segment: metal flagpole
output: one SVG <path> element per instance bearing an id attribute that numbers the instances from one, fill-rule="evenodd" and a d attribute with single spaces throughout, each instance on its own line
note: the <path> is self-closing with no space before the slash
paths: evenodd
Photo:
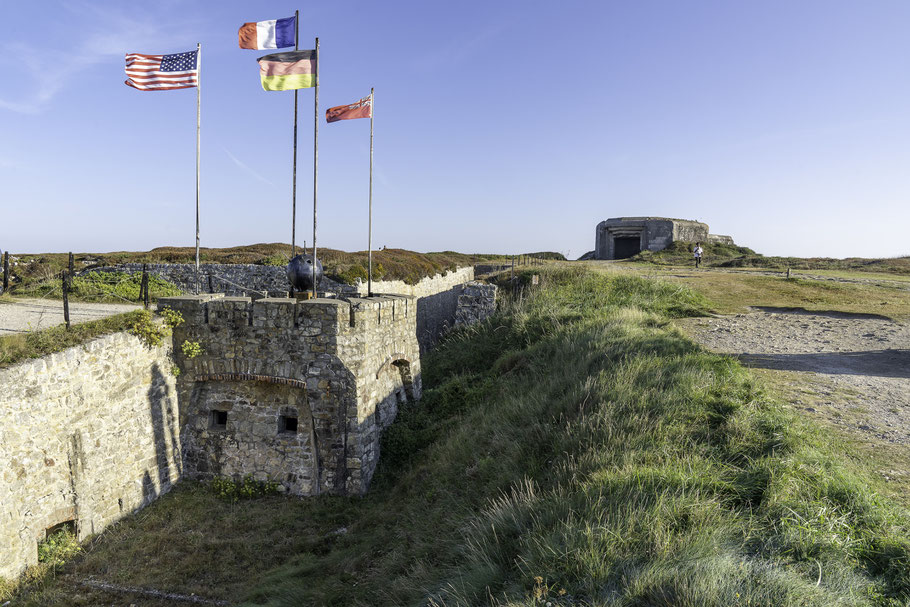
<path id="1" fill-rule="evenodd" d="M 200 242 L 199 225 L 200 213 L 199 208 L 200 186 L 200 137 L 201 115 L 201 43 L 197 43 L 197 56 L 196 60 L 197 78 L 197 134 L 196 141 L 197 145 L 196 162 L 196 247 L 195 290 L 195 294 L 199 295 L 200 249 Z"/>
<path id="2" fill-rule="evenodd" d="M 319 39 L 318 36 L 315 40 L 316 70 L 315 69 L 314 119 L 314 179 L 313 202 L 313 291 L 314 299 L 317 294 L 316 278 L 317 256 L 317 242 L 316 238 L 317 228 L 318 155 L 318 137 L 319 115 L 318 93 L 319 91 L 319 67 L 321 61 L 319 55 Z"/>
<path id="3" fill-rule="evenodd" d="M 296 256 L 295 238 L 296 226 L 296 176 L 297 154 L 297 139 L 298 97 L 298 89 L 294 89 L 294 117 L 293 140 L 293 166 L 292 189 L 292 257 Z M 299 9 L 295 13 L 295 50 L 299 50 Z M 293 284 L 291 288 L 293 291 Z"/>
<path id="4" fill-rule="evenodd" d="M 370 140 L 370 164 L 369 187 L 369 210 L 368 229 L 369 233 L 368 238 L 368 296 L 372 296 L 372 208 L 373 174 L 373 136 L 374 114 L 374 88 L 371 87 L 370 104 L 371 119 Z"/>

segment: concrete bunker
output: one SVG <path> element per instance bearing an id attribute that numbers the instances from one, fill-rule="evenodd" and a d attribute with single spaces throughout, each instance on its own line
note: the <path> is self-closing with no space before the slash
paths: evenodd
<path id="1" fill-rule="evenodd" d="M 620 217 L 608 219 L 598 224 L 596 229 L 594 259 L 627 259 L 645 250 L 659 251 L 669 247 L 674 241 L 697 242 L 721 242 L 733 245 L 733 238 L 726 236 L 709 234 L 708 224 L 690 220 L 655 217 Z"/>

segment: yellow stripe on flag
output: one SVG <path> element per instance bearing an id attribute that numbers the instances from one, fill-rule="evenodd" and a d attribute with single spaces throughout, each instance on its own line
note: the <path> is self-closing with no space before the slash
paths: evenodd
<path id="1" fill-rule="evenodd" d="M 315 74 L 292 74 L 290 75 L 281 75 L 269 76 L 261 75 L 261 81 L 263 89 L 267 91 L 275 91 L 290 90 L 306 88 L 311 88 L 315 86 Z"/>

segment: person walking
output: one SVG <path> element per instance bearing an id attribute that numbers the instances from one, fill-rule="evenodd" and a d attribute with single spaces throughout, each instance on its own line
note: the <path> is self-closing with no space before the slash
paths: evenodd
<path id="1" fill-rule="evenodd" d="M 700 264 L 703 252 L 700 242 L 696 242 L 696 244 L 693 250 L 694 257 L 695 261 L 695 266 L 696 268 L 700 267 Z"/>

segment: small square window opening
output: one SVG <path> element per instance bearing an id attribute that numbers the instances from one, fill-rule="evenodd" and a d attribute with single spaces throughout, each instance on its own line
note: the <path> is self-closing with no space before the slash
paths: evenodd
<path id="1" fill-rule="evenodd" d="M 279 418 L 279 433 L 283 433 L 296 434 L 298 429 L 298 418 L 296 417 L 282 415 Z"/>
<path id="2" fill-rule="evenodd" d="M 227 417 L 227 411 L 215 410 L 210 411 L 210 428 L 215 429 L 226 429 Z"/>

